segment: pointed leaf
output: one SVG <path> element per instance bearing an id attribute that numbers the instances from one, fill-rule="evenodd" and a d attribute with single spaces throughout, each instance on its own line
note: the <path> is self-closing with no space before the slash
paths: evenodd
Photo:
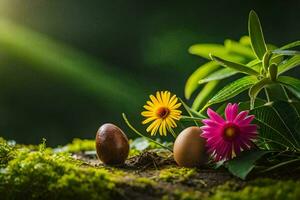
<path id="1" fill-rule="evenodd" d="M 300 41 L 296 41 L 294 42 L 293 42 L 283 46 L 284 47 L 279 48 L 283 50 L 288 49 L 295 47 L 300 46 Z"/>
<path id="2" fill-rule="evenodd" d="M 189 53 L 200 56 L 207 59 L 210 59 L 209 54 L 211 53 L 218 56 L 229 59 L 239 62 L 241 62 L 246 59 L 241 56 L 235 54 L 229 53 L 227 49 L 222 45 L 216 44 L 194 44 L 196 45 L 192 45 L 189 49 Z"/>
<path id="3" fill-rule="evenodd" d="M 293 55 L 300 55 L 300 51 L 292 50 L 282 50 L 278 49 L 276 50 L 271 51 L 275 54 L 284 55 L 290 56 Z"/>
<path id="4" fill-rule="evenodd" d="M 192 74 L 188 79 L 185 86 L 185 98 L 188 99 L 190 98 L 193 93 L 199 86 L 198 82 L 199 80 L 204 78 L 210 74 L 212 72 L 218 68 L 219 68 L 219 64 L 213 61 L 211 61 L 201 66 L 194 72 Z"/>
<path id="5" fill-rule="evenodd" d="M 257 81 L 256 77 L 251 76 L 247 76 L 237 80 L 226 86 L 217 93 L 208 103 L 205 107 L 205 108 L 213 104 L 222 102 L 227 100 L 235 96 L 248 89 L 257 82 Z"/>
<path id="6" fill-rule="evenodd" d="M 254 59 L 256 58 L 254 54 L 253 53 L 252 49 L 247 46 L 243 45 L 240 43 L 233 40 L 227 39 L 224 43 L 225 48 L 228 49 L 229 52 L 232 52 L 247 58 Z"/>
<path id="7" fill-rule="evenodd" d="M 260 21 L 256 13 L 252 10 L 249 15 L 248 27 L 249 35 L 250 37 L 253 50 L 258 58 L 259 58 L 261 61 L 264 55 L 267 50 L 266 44 L 264 38 L 261 26 Z"/>
<path id="8" fill-rule="evenodd" d="M 282 74 L 283 73 L 300 65 L 300 56 L 298 55 L 292 57 L 286 61 L 283 62 L 278 65 L 278 74 Z"/>
<path id="9" fill-rule="evenodd" d="M 220 80 L 226 78 L 227 78 L 236 74 L 239 73 L 239 72 L 233 69 L 229 68 L 225 68 L 218 70 L 212 73 L 203 79 L 201 79 L 197 82 L 200 84 L 201 84 L 212 81 L 216 80 Z"/>
<path id="10" fill-rule="evenodd" d="M 243 152 L 237 157 L 233 159 L 226 162 L 225 165 L 231 173 L 236 176 L 244 180 L 245 180 L 247 176 L 252 170 L 255 166 L 255 162 L 257 161 L 265 155 L 272 152 L 268 151 L 258 150 L 248 150 L 250 151 L 245 151 Z"/>
<path id="11" fill-rule="evenodd" d="M 189 115 L 190 115 L 190 117 L 194 118 L 194 117 L 198 118 L 202 118 L 204 116 L 191 108 L 180 98 L 179 99 L 180 101 Z M 199 126 L 199 122 L 196 120 L 194 120 L 195 125 L 198 126 Z"/>
<path id="12" fill-rule="evenodd" d="M 250 113 L 251 114 L 255 115 L 254 123 L 259 126 L 259 138 L 265 146 L 261 146 L 261 148 L 276 150 L 285 150 L 287 149 L 292 150 L 296 150 L 300 148 L 299 144 L 300 136 L 299 131 L 295 130 L 297 129 L 296 125 L 299 119 L 299 115 L 300 109 L 299 111 L 295 105 L 294 107 L 295 102 L 291 103 L 291 102 L 278 101 L 271 103 L 253 109 Z"/>
<path id="13" fill-rule="evenodd" d="M 251 100 L 250 101 L 251 109 L 255 107 L 254 106 L 255 99 L 261 90 L 265 87 L 270 84 L 272 84 L 272 81 L 268 78 L 264 78 L 262 79 L 252 86 L 249 90 L 249 95 Z"/>
<path id="14" fill-rule="evenodd" d="M 245 46 L 247 46 L 251 47 L 251 41 L 249 36 L 248 35 L 244 35 L 246 36 L 243 36 L 240 38 L 239 43 Z"/>
<path id="15" fill-rule="evenodd" d="M 278 82 L 288 87 L 294 88 L 293 89 L 294 91 L 298 93 L 300 93 L 300 80 L 292 77 L 285 76 L 281 76 L 277 78 Z"/>
<path id="16" fill-rule="evenodd" d="M 217 62 L 221 65 L 225 67 L 231 68 L 235 70 L 239 71 L 246 74 L 258 76 L 259 74 L 258 72 L 242 64 L 236 63 L 229 61 L 223 59 L 213 55 L 211 55 L 211 59 L 216 61 Z"/>
<path id="17" fill-rule="evenodd" d="M 208 99 L 211 95 L 211 94 L 216 87 L 218 85 L 219 81 L 212 81 L 208 83 L 207 83 L 199 93 L 195 99 L 192 105 L 192 109 L 197 110 L 199 110 L 200 107 L 204 106 Z"/>

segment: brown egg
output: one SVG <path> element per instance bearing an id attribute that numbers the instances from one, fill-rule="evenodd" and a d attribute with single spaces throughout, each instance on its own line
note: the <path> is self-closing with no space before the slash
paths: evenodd
<path id="1" fill-rule="evenodd" d="M 98 158 L 104 163 L 109 165 L 109 164 L 113 165 L 114 164 L 123 164 L 127 157 L 129 152 L 129 145 L 127 137 L 121 129 L 116 126 L 112 124 L 107 123 L 107 124 L 102 125 L 99 129 L 96 134 L 96 149 Z"/>
<path id="2" fill-rule="evenodd" d="M 184 129 L 178 136 L 175 141 L 173 150 L 174 152 L 174 158 L 176 162 L 179 166 L 186 167 L 194 167 L 203 165 L 207 162 L 208 158 L 206 151 L 205 144 L 206 146 L 206 140 L 199 135 L 202 133 L 201 128 L 197 127 L 191 127 Z"/>

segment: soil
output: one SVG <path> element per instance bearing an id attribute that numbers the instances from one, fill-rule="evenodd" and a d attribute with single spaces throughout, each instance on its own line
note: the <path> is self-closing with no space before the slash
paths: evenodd
<path id="1" fill-rule="evenodd" d="M 126 188 L 121 195 L 122 199 L 142 199 L 146 200 L 151 199 L 161 199 L 163 195 L 175 193 L 173 191 L 190 192 L 201 192 L 201 195 L 208 196 L 212 188 L 230 181 L 235 183 L 232 189 L 236 190 L 243 187 L 246 182 L 234 177 L 224 169 L 213 170 L 207 167 L 195 168 L 194 174 L 187 178 L 176 178 L 169 180 L 163 180 L 159 178 L 160 173 L 162 170 L 174 168 L 179 168 L 176 164 L 171 154 L 163 156 L 153 151 L 145 151 L 139 155 L 129 158 L 123 165 L 107 166 L 97 159 L 96 155 L 91 155 L 93 154 L 86 155 L 82 153 L 73 155 L 74 157 L 85 162 L 89 165 L 96 167 L 112 168 L 116 168 L 125 172 L 139 178 L 146 178 L 155 181 L 155 185 L 147 185 L 146 188 L 134 187 L 135 186 L 122 185 L 122 188 Z M 168 199 L 177 199 L 176 197 L 168 196 Z"/>

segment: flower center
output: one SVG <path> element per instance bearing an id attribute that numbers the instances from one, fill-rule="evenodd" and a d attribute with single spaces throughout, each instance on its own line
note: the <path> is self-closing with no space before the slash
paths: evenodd
<path id="1" fill-rule="evenodd" d="M 239 135 L 240 131 L 239 127 L 234 124 L 229 124 L 225 125 L 225 126 L 223 130 L 223 135 L 222 135 L 225 140 L 231 141 L 237 137 Z"/>
<path id="2" fill-rule="evenodd" d="M 170 111 L 168 108 L 164 107 L 161 107 L 157 109 L 156 114 L 159 118 L 165 119 L 169 115 Z"/>

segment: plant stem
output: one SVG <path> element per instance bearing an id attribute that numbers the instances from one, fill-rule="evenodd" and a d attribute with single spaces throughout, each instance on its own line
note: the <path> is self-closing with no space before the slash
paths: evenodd
<path id="1" fill-rule="evenodd" d="M 177 134 L 175 133 L 173 129 L 170 128 L 169 131 L 175 139 L 177 138 Z"/>
<path id="2" fill-rule="evenodd" d="M 172 152 L 174 151 L 170 148 L 166 146 L 165 146 L 162 144 L 146 136 L 145 136 L 134 128 L 130 123 L 125 114 L 126 113 L 122 113 L 122 116 L 124 120 L 128 127 L 138 135 L 148 140 L 149 141 L 154 143 L 170 151 L 171 152 Z"/>
<path id="3" fill-rule="evenodd" d="M 284 86 L 281 85 L 282 88 L 286 97 L 289 102 L 292 100 L 290 99 Z"/>
<path id="4" fill-rule="evenodd" d="M 265 93 L 267 100 L 268 104 L 270 102 L 270 98 L 268 93 L 267 88 L 264 88 Z"/>
<path id="5" fill-rule="evenodd" d="M 179 98 L 180 102 L 181 102 L 185 109 L 191 117 L 195 117 L 194 116 L 190 110 L 190 109 L 181 98 Z M 199 127 L 200 126 L 198 122 L 195 120 L 194 121 L 195 125 Z"/>
<path id="6" fill-rule="evenodd" d="M 299 158 L 295 158 L 297 159 L 294 159 L 284 162 L 278 164 L 268 168 L 267 169 L 262 171 L 263 172 L 267 172 L 283 166 L 286 165 L 290 164 L 294 162 L 300 161 L 300 159 Z"/>

